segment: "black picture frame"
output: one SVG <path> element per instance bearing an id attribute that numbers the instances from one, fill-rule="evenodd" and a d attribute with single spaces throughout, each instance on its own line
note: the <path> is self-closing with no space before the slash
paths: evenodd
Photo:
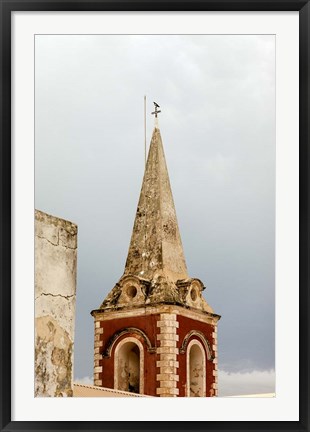
<path id="1" fill-rule="evenodd" d="M 309 99 L 309 32 L 310 12 L 309 1 L 299 0 L 181 0 L 177 1 L 149 0 L 88 0 L 56 1 L 40 0 L 0 0 L 1 26 L 1 113 L 0 122 L 1 138 L 0 154 L 1 166 L 1 258 L 0 263 L 1 285 L 0 296 L 1 318 L 0 346 L 1 354 L 0 391 L 1 410 L 0 411 L 1 431 L 48 430 L 86 430 L 90 431 L 135 430 L 192 430 L 225 431 L 238 430 L 261 431 L 276 430 L 309 431 L 309 311 L 310 307 L 309 300 L 309 171 Z M 123 422 L 119 421 L 111 422 L 86 421 L 82 422 L 35 422 L 11 421 L 11 249 L 11 74 L 11 14 L 15 11 L 222 11 L 299 11 L 299 77 L 300 81 L 299 96 L 299 131 L 300 205 L 299 236 L 300 246 L 299 329 L 299 368 L 300 372 L 299 385 L 299 421 L 287 422 L 283 421 L 223 422 L 162 422 Z"/>

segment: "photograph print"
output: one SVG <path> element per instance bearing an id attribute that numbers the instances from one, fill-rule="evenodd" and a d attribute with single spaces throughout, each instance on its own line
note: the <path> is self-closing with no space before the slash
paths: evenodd
<path id="1" fill-rule="evenodd" d="M 58 35 L 35 35 L 35 366 L 35 397 L 272 397 L 276 395 L 275 378 L 275 35 Z"/>

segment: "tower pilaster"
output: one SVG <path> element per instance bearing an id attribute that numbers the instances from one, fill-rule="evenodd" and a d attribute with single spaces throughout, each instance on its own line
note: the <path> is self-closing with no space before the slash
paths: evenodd
<path id="1" fill-rule="evenodd" d="M 157 363 L 157 367 L 159 367 L 160 372 L 157 376 L 158 386 L 156 390 L 157 395 L 164 397 L 173 397 L 178 396 L 179 392 L 177 385 L 179 380 L 178 369 L 179 365 L 177 358 L 179 351 L 177 344 L 179 337 L 177 334 L 177 329 L 179 325 L 176 314 L 161 313 L 160 316 L 160 321 L 157 322 L 157 325 L 160 329 L 160 333 L 156 336 L 160 344 L 156 351 L 160 359 Z"/>

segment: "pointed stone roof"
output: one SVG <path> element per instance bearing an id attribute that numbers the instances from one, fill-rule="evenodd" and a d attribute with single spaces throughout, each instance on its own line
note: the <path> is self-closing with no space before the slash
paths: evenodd
<path id="1" fill-rule="evenodd" d="M 139 200 L 131 239 L 123 276 L 110 292 L 100 306 L 100 311 L 105 311 L 161 304 L 173 304 L 213 314 L 213 310 L 203 298 L 202 292 L 205 287 L 199 279 L 188 276 L 176 214 L 159 127 L 157 121 L 153 132 Z"/>
<path id="2" fill-rule="evenodd" d="M 125 275 L 129 274 L 151 280 L 157 275 L 161 274 L 167 276 L 174 281 L 187 278 L 187 270 L 183 250 L 169 178 L 164 153 L 161 136 L 159 128 L 155 127 L 153 131 L 146 167 L 134 224 L 128 255 L 125 267 Z"/>

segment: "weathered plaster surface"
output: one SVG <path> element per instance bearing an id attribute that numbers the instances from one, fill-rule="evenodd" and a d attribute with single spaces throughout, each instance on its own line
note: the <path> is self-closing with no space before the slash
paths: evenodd
<path id="1" fill-rule="evenodd" d="M 36 332 L 35 355 L 35 374 L 36 378 L 35 385 L 35 396 L 73 396 L 72 379 L 72 355 L 73 343 L 68 334 L 54 319 L 49 316 L 36 318 Z"/>
<path id="2" fill-rule="evenodd" d="M 36 210 L 35 215 L 35 315 L 36 319 L 35 338 L 35 396 L 72 396 L 73 362 L 73 348 L 75 319 L 76 285 L 77 237 L 77 226 L 71 222 L 51 216 Z"/>

